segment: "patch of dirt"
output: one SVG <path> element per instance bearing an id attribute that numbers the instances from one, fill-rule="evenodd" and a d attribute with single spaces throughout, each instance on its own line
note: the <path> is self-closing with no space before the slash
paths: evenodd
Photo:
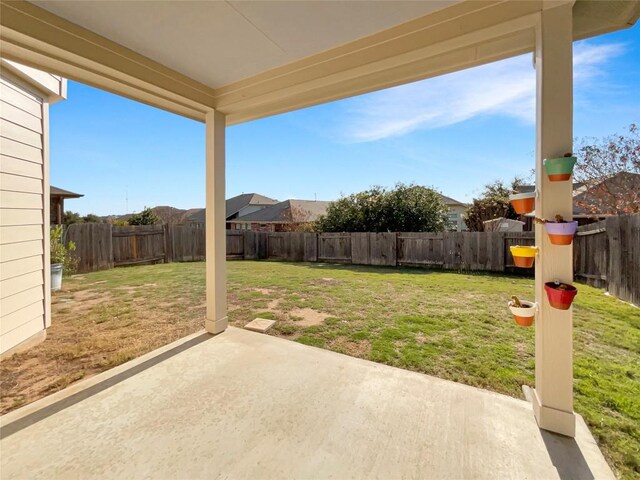
<path id="1" fill-rule="evenodd" d="M 107 292 L 98 292 L 91 290 L 77 290 L 79 291 L 65 292 L 64 297 L 60 296 L 54 296 L 52 300 L 52 308 L 54 313 L 66 308 L 72 308 L 75 314 L 85 313 L 92 309 L 94 306 L 106 303 L 112 300 L 112 295 Z M 72 296 L 68 296 L 70 292 Z"/>
<path id="2" fill-rule="evenodd" d="M 332 316 L 330 314 L 319 312 L 310 308 L 297 308 L 292 310 L 287 314 L 291 317 L 297 317 L 302 319 L 300 320 L 296 320 L 295 323 L 297 325 L 306 327 L 318 325 L 323 324 L 325 319 Z"/>
<path id="3" fill-rule="evenodd" d="M 331 278 L 320 278 L 319 281 L 319 283 L 321 283 L 325 285 L 336 285 L 340 283 L 338 280 Z"/>
<path id="4" fill-rule="evenodd" d="M 328 347 L 333 350 L 352 356 L 362 358 L 367 358 L 371 348 L 371 344 L 369 340 L 361 340 L 357 341 L 351 340 L 345 337 L 337 337 L 337 338 L 328 343 Z"/>
<path id="5" fill-rule="evenodd" d="M 416 343 L 419 345 L 423 345 L 428 342 L 428 338 L 421 332 L 417 332 L 415 336 Z"/>
<path id="6" fill-rule="evenodd" d="M 260 293 L 264 295 L 270 295 L 274 293 L 275 291 L 275 290 L 267 288 L 253 288 L 252 290 Z"/>
<path id="7" fill-rule="evenodd" d="M 279 311 L 277 307 L 282 300 L 281 298 L 276 298 L 268 302 L 266 310 L 269 311 Z"/>

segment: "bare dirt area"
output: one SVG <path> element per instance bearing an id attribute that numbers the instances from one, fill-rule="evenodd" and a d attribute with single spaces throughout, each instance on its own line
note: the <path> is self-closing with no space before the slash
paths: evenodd
<path id="1" fill-rule="evenodd" d="M 293 320 L 296 324 L 300 326 L 307 327 L 319 325 L 323 324 L 325 319 L 331 317 L 331 315 L 326 313 L 320 312 L 310 308 L 294 308 L 289 313 L 289 318 Z"/>

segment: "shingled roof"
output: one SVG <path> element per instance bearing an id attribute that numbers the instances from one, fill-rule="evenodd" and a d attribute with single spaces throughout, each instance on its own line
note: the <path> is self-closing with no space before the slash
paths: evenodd
<path id="1" fill-rule="evenodd" d="M 231 223 L 244 223 L 248 222 L 263 223 L 300 223 L 311 222 L 317 220 L 319 216 L 325 214 L 328 207 L 331 202 L 325 201 L 299 200 L 291 199 L 266 207 L 259 211 L 248 214 L 231 220 Z"/>
<path id="2" fill-rule="evenodd" d="M 255 193 L 249 193 L 236 196 L 226 200 L 226 220 L 235 215 L 243 208 L 250 205 L 269 205 L 278 204 L 277 200 Z M 205 208 L 197 209 L 187 216 L 186 221 L 188 223 L 205 223 Z"/>
<path id="3" fill-rule="evenodd" d="M 51 185 L 50 188 L 50 196 L 57 196 L 65 198 L 79 198 L 84 196 L 85 195 L 76 193 L 56 187 Z"/>

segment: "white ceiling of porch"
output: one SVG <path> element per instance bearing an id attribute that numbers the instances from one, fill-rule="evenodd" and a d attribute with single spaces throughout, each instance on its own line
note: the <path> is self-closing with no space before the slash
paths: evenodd
<path id="1" fill-rule="evenodd" d="M 96 0 L 92 1 L 38 0 L 32 2 L 57 15 L 86 28 L 211 87 L 219 87 L 371 34 L 453 4 L 458 0 L 360 1 L 131 1 Z"/>

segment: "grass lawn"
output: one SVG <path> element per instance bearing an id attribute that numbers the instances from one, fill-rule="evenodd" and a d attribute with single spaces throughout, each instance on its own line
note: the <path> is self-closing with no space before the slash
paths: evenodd
<path id="1" fill-rule="evenodd" d="M 533 299 L 533 280 L 499 275 L 471 275 L 425 270 L 243 261 L 228 263 L 229 317 L 232 324 L 241 327 L 257 316 L 278 319 L 272 334 L 307 344 L 500 392 L 522 398 L 521 384 L 534 384 L 534 328 L 516 327 L 505 304 L 513 293 L 524 299 Z M 53 294 L 53 323 L 44 344 L 0 362 L 1 409 L 3 413 L 63 388 L 76 381 L 122 363 L 202 328 L 204 315 L 204 263 L 177 263 L 117 269 L 66 278 L 63 291 Z M 621 478 L 636 478 L 640 473 L 640 310 L 603 294 L 600 290 L 581 285 L 574 307 L 575 384 L 575 410 L 584 416 L 610 464 Z"/>

